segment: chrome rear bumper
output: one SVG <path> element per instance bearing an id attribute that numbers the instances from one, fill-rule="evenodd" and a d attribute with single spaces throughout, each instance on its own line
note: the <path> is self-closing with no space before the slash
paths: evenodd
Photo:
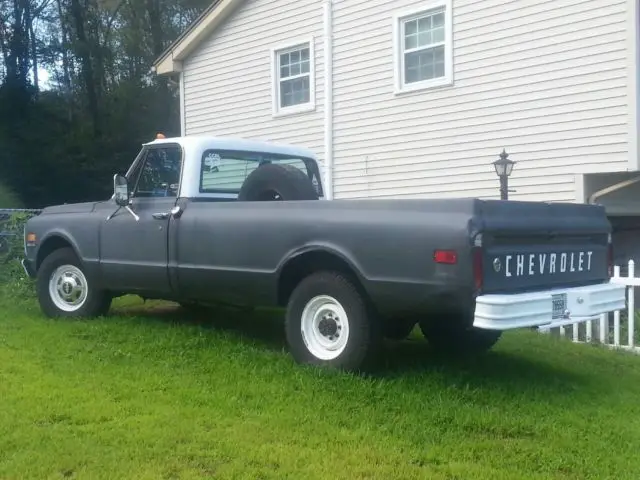
<path id="1" fill-rule="evenodd" d="M 528 327 L 547 327 L 552 328 L 597 318 L 602 314 L 626 308 L 626 286 L 610 282 L 601 284 L 570 288 L 561 288 L 520 294 L 486 295 L 477 298 L 474 320 L 474 326 L 482 329 L 499 330 L 505 330 Z"/>

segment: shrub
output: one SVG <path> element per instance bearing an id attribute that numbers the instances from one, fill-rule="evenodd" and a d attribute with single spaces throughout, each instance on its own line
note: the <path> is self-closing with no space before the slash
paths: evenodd
<path id="1" fill-rule="evenodd" d="M 22 208 L 22 203 L 17 195 L 7 187 L 0 182 L 0 205 L 3 208 L 14 208 L 12 209 Z"/>
<path id="2" fill-rule="evenodd" d="M 21 260 L 24 256 L 24 225 L 28 219 L 37 213 L 33 211 L 16 211 L 0 217 L 0 288 L 3 294 L 10 294 L 18 299 L 34 295 L 35 294 L 34 283 L 25 273 L 20 263 Z"/>

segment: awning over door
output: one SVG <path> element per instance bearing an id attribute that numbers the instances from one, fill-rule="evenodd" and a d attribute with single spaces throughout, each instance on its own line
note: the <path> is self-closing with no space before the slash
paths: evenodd
<path id="1" fill-rule="evenodd" d="M 596 173 L 584 175 L 584 197 L 586 202 L 603 205 L 609 215 L 633 216 L 636 215 L 640 216 L 640 172 Z"/>

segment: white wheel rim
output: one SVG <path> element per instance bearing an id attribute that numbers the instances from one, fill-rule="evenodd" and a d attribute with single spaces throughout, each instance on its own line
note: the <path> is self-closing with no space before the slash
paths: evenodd
<path id="1" fill-rule="evenodd" d="M 346 348 L 349 337 L 349 322 L 347 314 L 343 307 L 335 298 L 322 294 L 311 299 L 304 308 L 301 318 L 301 334 L 307 348 L 312 355 L 321 360 L 331 360 L 337 358 Z"/>
<path id="2" fill-rule="evenodd" d="M 87 297 L 87 281 L 85 276 L 81 270 L 73 265 L 64 265 L 57 268 L 51 275 L 49 282 L 49 294 L 51 299 L 57 308 L 66 312 L 72 312 L 76 311 L 82 307 L 86 301 Z"/>

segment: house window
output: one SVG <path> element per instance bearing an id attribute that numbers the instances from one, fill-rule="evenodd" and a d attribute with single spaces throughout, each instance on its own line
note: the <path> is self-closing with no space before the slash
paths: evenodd
<path id="1" fill-rule="evenodd" d="M 401 92 L 452 84 L 452 69 L 451 0 L 435 0 L 419 11 L 407 13 L 396 16 L 394 23 L 396 51 L 396 90 Z"/>
<path id="2" fill-rule="evenodd" d="M 315 109 L 313 50 L 312 41 L 307 41 L 291 46 L 274 49 L 273 54 L 273 64 L 275 84 L 274 89 L 274 114 L 296 113 Z"/>

